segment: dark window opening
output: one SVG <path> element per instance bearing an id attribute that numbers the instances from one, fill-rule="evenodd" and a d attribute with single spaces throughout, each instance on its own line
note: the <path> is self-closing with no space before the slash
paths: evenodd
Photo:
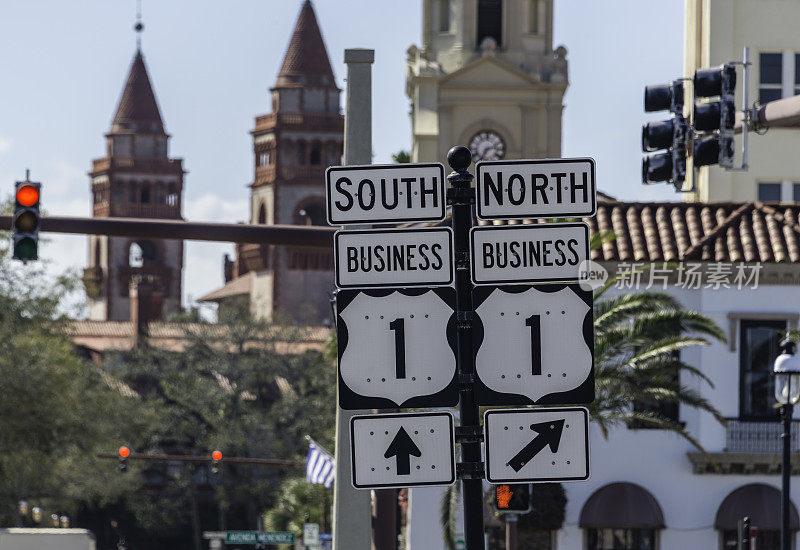
<path id="1" fill-rule="evenodd" d="M 261 204 L 259 208 L 258 216 L 257 221 L 258 224 L 266 224 L 266 212 L 265 205 Z"/>
<path id="2" fill-rule="evenodd" d="M 655 550 L 656 546 L 656 531 L 652 529 L 626 529 L 605 528 L 601 529 L 587 529 L 587 550 Z"/>
<path id="3" fill-rule="evenodd" d="M 149 186 L 145 187 L 141 190 L 141 202 L 144 204 L 150 203 L 150 190 Z"/>
<path id="4" fill-rule="evenodd" d="M 758 183 L 758 201 L 765 202 L 777 202 L 781 201 L 781 183 Z"/>
<path id="5" fill-rule="evenodd" d="M 774 418 L 776 414 L 774 392 L 774 382 L 772 374 L 774 360 L 780 354 L 779 345 L 781 334 L 787 327 L 786 321 L 778 320 L 740 320 L 740 417 L 745 419 L 762 418 Z"/>
<path id="6" fill-rule="evenodd" d="M 326 214 L 324 206 L 320 204 L 316 204 L 312 203 L 305 206 L 298 210 L 297 213 L 298 223 L 302 225 L 324 226 L 327 225 Z"/>
<path id="7" fill-rule="evenodd" d="M 140 240 L 130 244 L 129 255 L 129 267 L 148 267 L 160 264 L 159 256 L 157 247 L 152 241 L 146 240 Z"/>
<path id="8" fill-rule="evenodd" d="M 480 47 L 485 38 L 490 37 L 494 39 L 498 47 L 502 47 L 502 0 L 479 0 L 478 5 L 477 47 Z"/>
<path id="9" fill-rule="evenodd" d="M 306 164 L 306 143 L 302 141 L 297 144 L 297 164 L 302 166 Z"/>
<path id="10" fill-rule="evenodd" d="M 310 155 L 310 165 L 321 165 L 321 151 L 319 145 L 314 145 L 311 150 Z"/>

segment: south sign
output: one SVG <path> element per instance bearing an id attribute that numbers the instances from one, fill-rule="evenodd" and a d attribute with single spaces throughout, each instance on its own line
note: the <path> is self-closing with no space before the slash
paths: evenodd
<path id="1" fill-rule="evenodd" d="M 596 214 L 595 164 L 592 158 L 574 158 L 570 159 L 551 159 L 478 162 L 476 166 L 477 178 L 477 215 L 481 220 L 570 217 L 588 217 Z"/>
<path id="2" fill-rule="evenodd" d="M 439 163 L 424 164 L 408 164 L 331 167 L 326 170 L 327 217 L 330 225 L 398 223 L 420 221 L 439 221 L 445 218 L 444 167 Z"/>

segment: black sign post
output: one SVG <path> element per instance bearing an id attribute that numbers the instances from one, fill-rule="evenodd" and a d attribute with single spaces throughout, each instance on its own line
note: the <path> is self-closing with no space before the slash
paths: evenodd
<path id="1" fill-rule="evenodd" d="M 475 372 L 472 348 L 472 322 L 474 314 L 472 302 L 473 287 L 470 274 L 470 229 L 472 225 L 472 212 L 475 199 L 475 189 L 470 187 L 473 176 L 467 170 L 471 161 L 471 152 L 465 146 L 454 146 L 447 154 L 448 163 L 454 171 L 446 177 L 451 186 L 447 191 L 447 201 L 452 207 L 452 228 L 454 232 L 454 242 L 456 269 L 455 278 L 457 313 L 457 361 L 460 390 L 460 426 L 456 428 L 456 441 L 461 444 L 461 462 L 457 464 L 458 475 L 461 479 L 464 510 L 464 530 L 466 550 L 484 550 L 483 495 L 482 483 L 484 468 L 481 459 L 481 431 L 478 407 L 475 398 Z"/>

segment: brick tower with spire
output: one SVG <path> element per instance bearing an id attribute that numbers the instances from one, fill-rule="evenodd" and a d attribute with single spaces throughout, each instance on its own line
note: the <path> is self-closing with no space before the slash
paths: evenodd
<path id="1" fill-rule="evenodd" d="M 181 219 L 181 203 L 184 173 L 182 160 L 168 157 L 169 141 L 141 50 L 137 48 L 110 130 L 106 135 L 106 157 L 94 160 L 90 175 L 94 217 L 121 217 Z M 89 300 L 89 319 L 94 320 L 126 321 L 134 317 L 146 316 L 145 321 L 161 319 L 180 308 L 183 259 L 183 241 L 100 236 L 91 236 L 89 242 L 89 267 L 84 270 L 84 282 Z"/>
<path id="2" fill-rule="evenodd" d="M 325 167 L 340 164 L 343 148 L 343 117 L 340 111 L 340 95 L 312 4 L 306 0 L 302 6 L 275 85 L 271 89 L 272 113 L 256 117 L 253 131 L 254 180 L 251 186 L 250 223 L 271 224 L 326 225 L 324 181 Z M 225 266 L 226 286 L 200 299 L 223 303 L 236 296 L 246 295 L 252 313 L 263 318 L 278 316 L 315 324 L 331 319 L 330 293 L 333 289 L 333 256 L 329 249 L 298 248 L 250 244 L 237 246 L 236 259 Z"/>

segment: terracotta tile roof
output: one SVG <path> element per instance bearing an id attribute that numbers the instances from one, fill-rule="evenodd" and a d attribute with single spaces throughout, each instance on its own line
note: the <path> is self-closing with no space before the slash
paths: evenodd
<path id="1" fill-rule="evenodd" d="M 229 297 L 241 295 L 249 295 L 252 288 L 252 283 L 255 273 L 251 271 L 226 283 L 223 287 L 210 292 L 199 298 L 197 301 L 202 302 L 218 302 Z"/>
<path id="2" fill-rule="evenodd" d="M 591 259 L 598 261 L 646 262 L 675 261 L 800 263 L 800 204 L 767 204 L 759 202 L 738 203 L 646 202 L 625 202 L 613 200 L 598 201 L 597 215 L 582 220 L 589 224 L 590 235 L 611 231 L 615 238 L 602 244 L 600 248 L 591 251 Z M 475 219 L 475 225 L 505 225 L 546 223 L 546 220 L 530 220 L 488 221 Z M 419 225 L 449 225 L 449 218 L 442 222 Z"/>
<path id="3" fill-rule="evenodd" d="M 135 130 L 143 125 L 149 129 L 164 132 L 163 123 L 157 101 L 155 97 L 141 50 L 137 50 L 131 65 L 126 83 L 123 89 L 112 125 L 112 130 L 131 129 Z"/>
<path id="4" fill-rule="evenodd" d="M 306 0 L 303 4 L 299 15 L 277 79 L 276 87 L 287 85 L 300 85 L 335 86 L 334 76 L 325 45 L 311 2 Z"/>

